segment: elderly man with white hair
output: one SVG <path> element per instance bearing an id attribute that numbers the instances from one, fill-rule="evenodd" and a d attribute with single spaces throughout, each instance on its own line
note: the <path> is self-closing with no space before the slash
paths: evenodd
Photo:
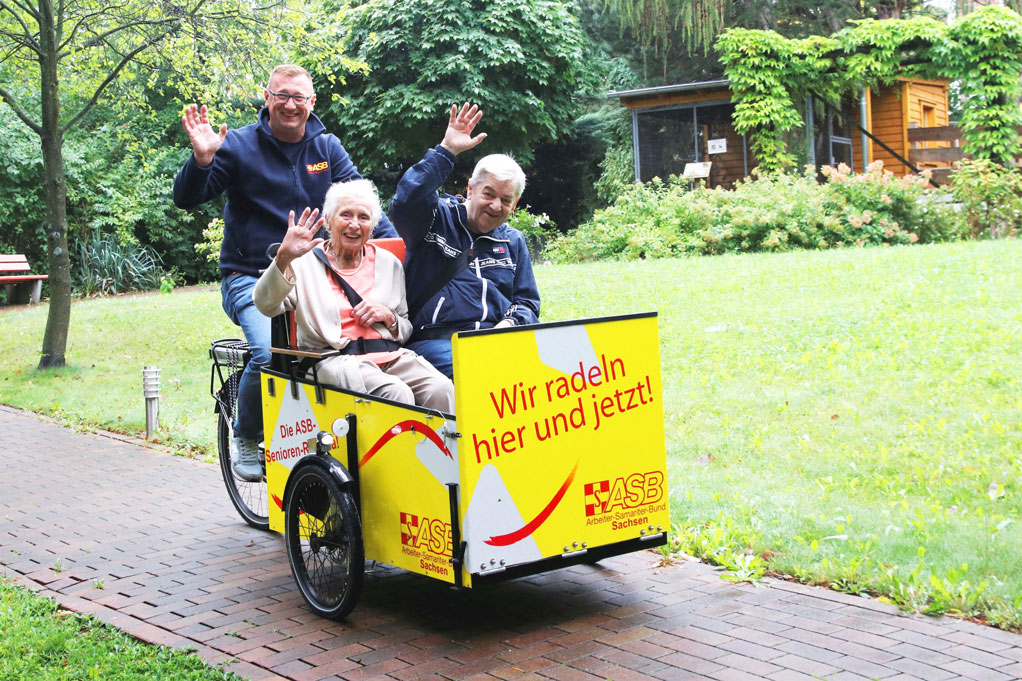
<path id="1" fill-rule="evenodd" d="M 469 181 L 465 197 L 437 194 L 453 169 L 455 156 L 482 143 L 486 133 L 472 134 L 483 114 L 477 106 L 452 106 L 444 140 L 402 176 L 390 208 L 391 222 L 405 242 L 407 253 L 405 262 L 409 312 L 414 331 L 408 347 L 422 355 L 447 376 L 453 377 L 450 339 L 454 332 L 537 323 L 541 304 L 524 235 L 506 223 L 526 187 L 524 172 L 511 157 L 499 153 L 480 159 Z"/>

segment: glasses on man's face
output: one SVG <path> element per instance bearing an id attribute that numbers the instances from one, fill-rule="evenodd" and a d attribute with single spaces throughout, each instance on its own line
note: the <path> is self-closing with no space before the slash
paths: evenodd
<path id="1" fill-rule="evenodd" d="M 297 94 L 293 94 L 281 92 L 266 91 L 278 102 L 285 103 L 290 99 L 294 101 L 296 105 L 302 105 L 311 99 L 312 95 Z"/>

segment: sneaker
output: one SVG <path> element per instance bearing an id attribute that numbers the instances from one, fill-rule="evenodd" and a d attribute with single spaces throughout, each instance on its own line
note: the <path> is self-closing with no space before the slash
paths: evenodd
<path id="1" fill-rule="evenodd" d="M 235 436 L 233 440 L 232 457 L 232 468 L 235 476 L 240 480 L 248 482 L 260 482 L 264 475 L 262 464 L 263 455 L 260 449 L 258 440 Z"/>

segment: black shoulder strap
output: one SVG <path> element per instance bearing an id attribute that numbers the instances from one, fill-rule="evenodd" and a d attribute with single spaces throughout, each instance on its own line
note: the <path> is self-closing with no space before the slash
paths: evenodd
<path id="1" fill-rule="evenodd" d="M 416 290 L 415 294 L 408 297 L 409 319 L 414 319 L 422 306 L 458 274 L 467 264 L 472 245 L 467 249 L 462 250 L 458 257 L 450 261 L 446 267 L 442 269 L 425 285 Z M 466 218 L 464 204 L 458 204 L 457 208 L 464 224 Z"/>
<path id="2" fill-rule="evenodd" d="M 347 297 L 352 307 L 356 307 L 363 299 L 340 275 L 330 264 L 324 251 L 315 247 L 314 252 L 317 258 L 323 262 L 327 270 L 336 280 Z"/>

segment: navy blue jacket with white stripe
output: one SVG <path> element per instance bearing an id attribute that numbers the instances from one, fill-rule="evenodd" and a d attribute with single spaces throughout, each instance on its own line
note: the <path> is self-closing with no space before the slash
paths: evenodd
<path id="1" fill-rule="evenodd" d="M 523 234 L 505 223 L 488 234 L 474 234 L 467 228 L 464 198 L 437 193 L 454 167 L 454 156 L 440 145 L 427 152 L 424 158 L 406 171 L 399 183 L 389 211 L 391 221 L 406 245 L 405 271 L 409 299 L 413 298 L 416 287 L 425 286 L 465 250 L 469 249 L 468 265 L 424 304 L 411 320 L 416 330 L 443 327 L 456 331 L 489 328 L 506 318 L 518 325 L 539 322 L 540 301 L 527 244 Z"/>

